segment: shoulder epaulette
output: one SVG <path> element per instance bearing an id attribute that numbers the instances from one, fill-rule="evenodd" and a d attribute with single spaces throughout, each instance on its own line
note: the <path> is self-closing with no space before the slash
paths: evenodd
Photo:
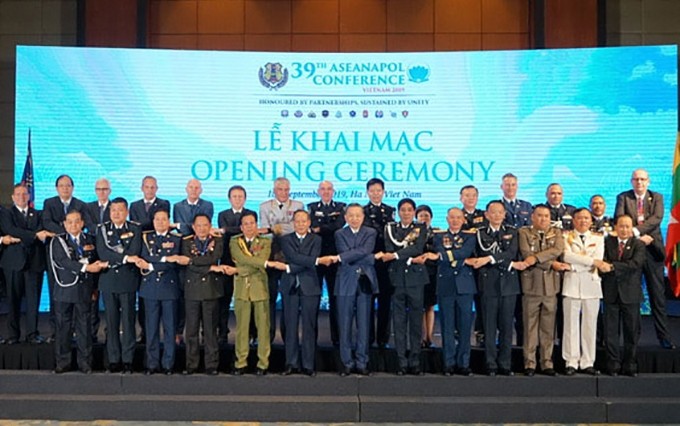
<path id="1" fill-rule="evenodd" d="M 147 234 L 155 232 L 154 230 L 147 230 L 142 232 L 143 234 Z"/>
<path id="2" fill-rule="evenodd" d="M 184 240 L 188 240 L 194 237 L 192 236 L 194 235 L 189 235 L 181 238 Z"/>
<path id="3" fill-rule="evenodd" d="M 469 228 L 471 229 L 463 230 L 462 229 L 462 233 L 471 234 L 475 234 L 479 231 L 478 230 L 477 228 Z"/>
<path id="4" fill-rule="evenodd" d="M 137 226 L 141 226 L 141 223 L 139 222 L 130 220 L 129 222 L 132 224 L 136 225 Z"/>

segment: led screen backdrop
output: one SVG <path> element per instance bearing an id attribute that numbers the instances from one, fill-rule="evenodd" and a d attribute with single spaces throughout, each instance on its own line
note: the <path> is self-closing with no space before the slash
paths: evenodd
<path id="1" fill-rule="evenodd" d="M 103 175 L 112 181 L 113 196 L 139 199 L 141 178 L 148 174 L 158 177 L 160 197 L 180 202 L 187 180 L 195 176 L 204 183 L 203 197 L 215 202 L 216 212 L 227 207 L 226 189 L 237 183 L 248 188 L 248 207 L 256 209 L 259 202 L 271 196 L 272 181 L 279 175 L 290 178 L 293 197 L 307 203 L 317 198 L 315 191 L 320 180 L 334 181 L 338 200 L 366 202 L 365 181 L 374 176 L 386 181 L 386 202 L 393 204 L 407 196 L 433 207 L 435 226 L 445 226 L 445 208 L 459 204 L 458 190 L 471 183 L 480 189 L 480 205 L 499 197 L 501 176 L 508 171 L 519 176 L 519 197 L 535 203 L 543 202 L 547 183 L 558 182 L 564 185 L 565 201 L 578 206 L 586 205 L 591 194 L 603 193 L 613 214 L 616 193 L 629 188 L 630 171 L 641 166 L 649 169 L 653 188 L 670 198 L 670 174 L 677 127 L 677 46 L 484 52 L 342 54 L 237 52 L 38 47 L 17 47 L 16 106 L 16 180 L 20 179 L 26 152 L 26 142 L 31 129 L 38 208 L 44 198 L 55 195 L 54 180 L 59 174 L 69 173 L 76 183 L 75 196 L 87 201 L 94 200 L 94 181 Z"/>

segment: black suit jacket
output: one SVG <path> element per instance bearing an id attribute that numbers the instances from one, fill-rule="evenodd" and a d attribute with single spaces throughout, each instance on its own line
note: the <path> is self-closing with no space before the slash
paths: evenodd
<path id="1" fill-rule="evenodd" d="M 45 254 L 44 243 L 35 238 L 36 232 L 42 230 L 42 225 L 41 212 L 29 207 L 26 218 L 14 205 L 9 209 L 3 209 L 0 213 L 0 228 L 4 233 L 21 239 L 21 243 L 6 246 L 0 261 L 0 265 L 3 269 L 16 271 L 23 270 L 29 270 L 37 272 L 43 271 L 45 268 L 46 252 Z"/>
<path id="2" fill-rule="evenodd" d="M 318 234 L 322 239 L 321 256 L 337 254 L 334 235 L 337 230 L 341 229 L 345 225 L 344 212 L 346 207 L 345 203 L 332 200 L 328 205 L 324 205 L 322 201 L 306 204 L 311 217 L 311 228 L 319 228 Z"/>
<path id="3" fill-rule="evenodd" d="M 416 257 L 423 254 L 428 234 L 427 229 L 423 224 L 411 223 L 408 228 L 403 228 L 401 223 L 391 223 L 385 226 L 385 247 L 386 251 L 398 254 L 399 258 L 388 262 L 388 270 L 392 287 L 402 287 L 423 286 L 429 282 L 429 277 L 425 265 L 411 263 L 407 264 L 409 258 Z M 412 243 L 403 246 L 397 245 L 408 237 L 413 237 Z"/>
<path id="4" fill-rule="evenodd" d="M 281 237 L 281 246 L 284 256 L 286 262 L 289 266 L 290 271 L 283 274 L 280 286 L 280 293 L 287 294 L 294 290 L 299 281 L 299 288 L 302 295 L 309 296 L 317 296 L 321 294 L 321 289 L 315 266 L 316 259 L 320 256 L 321 250 L 321 239 L 318 235 L 307 233 L 301 243 L 295 232 Z"/>
<path id="5" fill-rule="evenodd" d="M 47 230 L 57 234 L 66 233 L 63 224 L 65 217 L 64 208 L 61 199 L 57 196 L 55 196 L 44 200 L 44 203 L 42 215 L 42 227 Z M 86 206 L 84 202 L 74 197 L 73 197 L 68 207 L 68 212 L 75 211 L 81 212 L 82 218 L 85 224 L 92 221 L 89 218 Z"/>
<path id="6" fill-rule="evenodd" d="M 146 211 L 144 199 L 137 200 L 131 203 L 129 211 L 129 216 L 130 220 L 139 223 L 143 231 L 153 230 L 153 216 L 157 211 L 162 210 L 167 211 L 170 218 L 170 205 L 169 201 L 158 198 L 156 198 L 154 202 L 150 207 L 148 213 Z"/>
<path id="7" fill-rule="evenodd" d="M 608 236 L 605 240 L 605 245 L 604 260 L 614 265 L 614 271 L 602 275 L 603 298 L 606 303 L 616 303 L 619 296 L 622 303 L 640 303 L 643 297 L 641 285 L 641 276 L 642 268 L 646 258 L 644 243 L 633 237 L 627 239 L 623 254 L 620 260 L 618 254 L 619 247 L 618 237 Z"/>
<path id="8" fill-rule="evenodd" d="M 94 201 L 86 204 L 86 208 L 88 217 L 88 222 L 85 223 L 89 233 L 94 235 L 97 229 L 97 226 L 105 222 L 110 221 L 110 200 L 107 204 L 104 210 L 102 215 L 100 215 L 99 201 Z"/>
<path id="9" fill-rule="evenodd" d="M 98 281 L 100 290 L 112 293 L 123 293 L 136 292 L 139 286 L 140 277 L 139 270 L 134 263 L 123 263 L 125 256 L 139 256 L 141 252 L 141 231 L 139 226 L 134 223 L 126 221 L 121 229 L 116 229 L 110 221 L 98 226 L 96 237 L 96 246 L 98 255 L 101 260 L 109 262 L 109 268 L 102 271 Z"/>
<path id="10" fill-rule="evenodd" d="M 73 242 L 68 234 L 61 234 L 52 239 L 50 243 L 50 266 L 53 270 L 56 280 L 53 296 L 55 301 L 71 303 L 87 303 L 91 301 L 94 283 L 94 278 L 92 274 L 82 271 L 84 263 L 92 263 L 97 260 L 94 238 L 87 234 L 81 233 L 77 242 Z"/>
<path id="11" fill-rule="evenodd" d="M 641 236 L 648 235 L 655 239 L 654 243 L 663 247 L 664 245 L 660 229 L 660 225 L 663 219 L 664 211 L 664 204 L 662 194 L 648 190 L 644 198 L 644 223 L 640 225 L 637 224 L 637 199 L 633 190 L 620 193 L 617 197 L 615 212 L 615 216 L 626 214 L 632 217 L 634 225 L 638 230 Z"/>
<path id="12" fill-rule="evenodd" d="M 182 243 L 182 255 L 190 257 L 191 261 L 186 269 L 184 279 L 184 295 L 186 300 L 203 301 L 217 299 L 224 296 L 224 286 L 219 278 L 221 275 L 214 272 L 210 272 L 210 266 L 214 265 L 218 265 L 222 255 L 223 243 L 221 237 L 209 237 L 204 247 L 199 244 L 198 238 L 192 235 L 183 238 Z"/>
<path id="13" fill-rule="evenodd" d="M 515 295 L 520 294 L 519 278 L 516 270 L 510 267 L 512 261 L 518 260 L 519 252 L 518 232 L 515 227 L 508 225 L 502 225 L 496 234 L 490 227 L 485 227 L 478 230 L 477 235 L 476 257 L 492 256 L 495 262 L 484 265 L 478 271 L 478 287 L 483 296 L 495 297 Z"/>

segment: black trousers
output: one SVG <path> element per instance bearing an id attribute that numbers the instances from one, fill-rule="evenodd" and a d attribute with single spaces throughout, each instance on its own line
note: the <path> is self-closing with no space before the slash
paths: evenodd
<path id="1" fill-rule="evenodd" d="M 76 303 L 60 302 L 54 301 L 56 326 L 55 359 L 57 368 L 69 369 L 71 364 L 71 346 L 73 329 L 76 334 L 77 356 L 78 367 L 82 370 L 91 368 L 92 352 L 90 302 Z"/>
<path id="2" fill-rule="evenodd" d="M 219 299 L 214 299 L 210 300 L 185 300 L 185 308 L 186 316 L 185 320 L 186 354 L 186 366 L 187 370 L 195 370 L 198 368 L 200 359 L 199 342 L 200 326 L 203 325 L 204 350 L 204 363 L 206 369 L 217 369 L 219 364 L 219 349 L 217 336 L 217 332 L 219 312 Z"/>
<path id="3" fill-rule="evenodd" d="M 414 368 L 420 368 L 420 358 L 424 297 L 423 286 L 409 286 L 407 287 L 396 287 L 393 292 L 392 299 L 392 308 L 394 325 L 395 343 L 395 348 L 398 356 L 400 368 L 405 369 L 409 367 Z"/>
<path id="4" fill-rule="evenodd" d="M 26 329 L 24 333 L 26 338 L 30 339 L 38 335 L 38 312 L 42 287 L 43 272 L 27 271 L 13 271 L 4 269 L 4 274 L 7 286 L 7 295 L 9 307 L 7 326 L 8 331 L 7 338 L 18 340 L 21 336 L 20 328 L 21 306 L 22 297 L 26 298 Z"/>
<path id="5" fill-rule="evenodd" d="M 607 357 L 607 367 L 610 372 L 617 372 L 621 368 L 626 371 L 637 372 L 637 346 L 639 338 L 640 322 L 640 303 L 632 303 L 630 304 L 622 303 L 618 300 L 614 303 L 609 303 L 605 302 L 605 341 Z M 622 359 L 620 353 L 620 331 L 622 331 L 624 347 Z"/>
<path id="6" fill-rule="evenodd" d="M 648 292 L 651 310 L 654 321 L 655 328 L 658 339 L 666 339 L 671 341 L 670 335 L 668 329 L 668 322 L 666 310 L 665 282 L 664 279 L 664 264 L 655 259 L 648 249 L 646 251 L 646 261 L 643 266 L 643 274 Z"/>

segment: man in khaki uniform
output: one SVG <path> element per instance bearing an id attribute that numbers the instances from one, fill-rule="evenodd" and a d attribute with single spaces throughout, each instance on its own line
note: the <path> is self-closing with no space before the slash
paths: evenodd
<path id="1" fill-rule="evenodd" d="M 240 218 L 240 226 L 242 233 L 231 238 L 229 246 L 233 261 L 236 266 L 237 273 L 234 277 L 234 309 L 237 325 L 236 330 L 235 353 L 236 357 L 234 375 L 244 375 L 247 365 L 247 358 L 249 351 L 249 328 L 251 309 L 254 313 L 258 337 L 258 352 L 257 375 L 265 375 L 269 365 L 270 343 L 269 291 L 268 289 L 267 266 L 275 267 L 280 262 L 267 262 L 271 252 L 271 240 L 258 236 L 257 219 L 257 213 L 245 210 Z"/>
<path id="2" fill-rule="evenodd" d="M 553 263 L 564 251 L 564 242 L 561 232 L 558 228 L 550 226 L 550 209 L 546 206 L 540 205 L 535 207 L 531 217 L 532 225 L 519 229 L 519 249 L 524 260 L 530 266 L 521 273 L 524 334 L 523 350 L 524 354 L 525 375 L 533 377 L 536 367 L 536 349 L 540 344 L 540 362 L 543 373 L 550 376 L 556 375 L 553 365 L 552 357 L 555 331 L 555 323 L 557 308 L 557 295 L 560 290 L 560 281 L 558 272 L 553 269 Z"/>

